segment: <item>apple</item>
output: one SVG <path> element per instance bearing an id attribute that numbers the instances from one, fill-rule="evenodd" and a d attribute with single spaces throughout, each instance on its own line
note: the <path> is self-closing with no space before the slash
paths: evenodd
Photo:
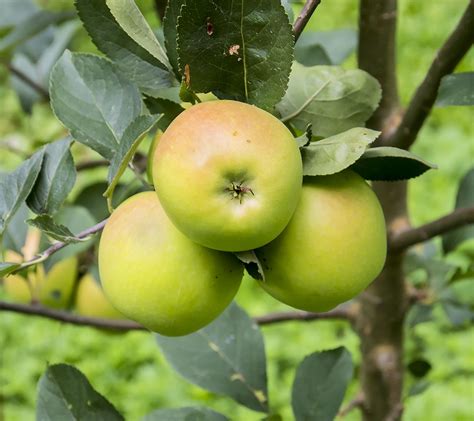
<path id="1" fill-rule="evenodd" d="M 384 265 L 387 247 L 384 215 L 377 197 L 365 180 L 353 172 L 348 170 L 334 175 L 305 178 L 301 199 L 290 223 L 279 237 L 256 252 L 263 265 L 265 274 L 265 282 L 259 281 L 260 286 L 276 299 L 293 307 L 313 312 L 328 311 L 339 304 L 352 298 L 362 291 L 378 276 Z"/>
<path id="2" fill-rule="evenodd" d="M 176 227 L 192 240 L 209 248 L 226 251 L 240 251 L 254 249 L 271 241 L 281 233 L 293 215 L 301 193 L 302 175 L 302 160 L 297 144 L 290 131 L 274 116 L 252 105 L 230 100 L 220 100 L 196 104 L 176 117 L 160 138 L 153 159 L 153 176 L 155 188 L 164 209 Z"/>
<path id="3" fill-rule="evenodd" d="M 136 321 L 151 330 L 167 336 L 176 336 L 188 334 L 199 329 L 212 321 L 227 307 L 237 292 L 242 278 L 243 268 L 234 255 L 205 248 L 191 241 L 174 226 L 165 213 L 155 192 L 144 192 L 131 197 L 124 202 L 113 212 L 102 233 L 99 248 L 99 266 L 100 278 L 106 295 L 114 307 L 128 318 Z"/>
<path id="4" fill-rule="evenodd" d="M 115 309 L 106 297 L 102 289 L 99 284 L 94 278 L 92 274 L 86 273 L 80 280 L 77 288 L 75 300 L 75 308 L 78 313 L 84 316 L 93 317 L 112 319 L 123 319 L 125 318 L 120 312 Z"/>
<path id="5" fill-rule="evenodd" d="M 77 277 L 78 267 L 78 260 L 76 256 L 73 256 L 60 261 L 52 266 L 45 276 L 44 280 L 40 282 L 38 287 L 39 301 L 45 306 L 58 309 L 65 309 L 69 307 L 72 299 L 72 295 Z"/>

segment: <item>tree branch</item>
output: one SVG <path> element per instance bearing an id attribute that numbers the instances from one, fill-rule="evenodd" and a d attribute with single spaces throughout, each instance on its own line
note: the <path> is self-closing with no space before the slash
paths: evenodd
<path id="1" fill-rule="evenodd" d="M 15 67 L 10 63 L 4 63 L 4 64 L 10 72 L 16 76 L 19 79 L 29 86 L 34 90 L 41 96 L 46 100 L 49 100 L 49 95 L 48 91 L 39 84 L 33 80 L 20 70 Z"/>
<path id="2" fill-rule="evenodd" d="M 33 258 L 22 263 L 19 268 L 12 272 L 13 273 L 20 271 L 27 267 L 43 262 L 53 254 L 65 247 L 71 243 L 63 242 L 56 242 L 38 255 Z M 83 231 L 75 236 L 80 239 L 84 239 L 102 230 L 107 222 L 107 218 L 97 224 Z"/>
<path id="3" fill-rule="evenodd" d="M 349 414 L 352 410 L 358 408 L 363 409 L 364 404 L 365 400 L 362 392 L 361 391 L 358 395 L 343 408 L 339 411 L 338 415 L 341 419 L 342 418 Z"/>
<path id="4" fill-rule="evenodd" d="M 457 65 L 470 48 L 474 40 L 474 7 L 473 0 L 470 0 L 466 9 L 458 24 L 444 44 L 438 52 L 427 73 L 423 81 L 419 86 L 410 102 L 401 122 L 392 136 L 387 140 L 387 144 L 407 149 L 409 149 L 414 142 L 422 126 L 429 114 L 435 102 L 439 86 L 442 78 L 446 75 L 452 73 Z"/>
<path id="5" fill-rule="evenodd" d="M 429 223 L 416 228 L 403 231 L 391 237 L 389 241 L 389 248 L 391 252 L 400 252 L 416 244 L 426 241 L 439 235 L 468 224 L 474 223 L 474 207 L 470 207 L 468 208 L 460 208 L 449 214 Z"/>
<path id="6" fill-rule="evenodd" d="M 65 311 L 57 310 L 45 307 L 39 304 L 23 304 L 0 301 L 0 311 L 6 311 L 29 315 L 34 315 L 71 324 L 83 326 L 88 326 L 103 329 L 120 331 L 141 330 L 148 330 L 139 324 L 128 320 L 121 320 L 105 319 L 88 317 Z M 260 325 L 266 325 L 290 321 L 302 321 L 336 319 L 349 319 L 350 315 L 348 311 L 341 308 L 325 313 L 312 313 L 297 311 L 292 312 L 272 313 L 254 318 L 255 322 Z"/>
<path id="7" fill-rule="evenodd" d="M 312 15 L 321 2 L 321 0 L 307 0 L 295 22 L 294 21 L 293 30 L 295 39 L 295 43 L 299 38 L 303 30 L 309 21 Z"/>

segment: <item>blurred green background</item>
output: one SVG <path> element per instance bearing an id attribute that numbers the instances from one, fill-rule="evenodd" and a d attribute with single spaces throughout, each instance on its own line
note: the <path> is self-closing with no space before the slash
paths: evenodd
<path id="1" fill-rule="evenodd" d="M 66 325 L 37 318 L 5 313 L 0 313 L 0 409 L 3 405 L 4 419 L 10 421 L 34 419 L 36 384 L 48 363 L 63 362 L 73 364 L 85 373 L 95 387 L 123 412 L 128 420 L 136 420 L 156 408 L 202 404 L 206 405 L 236 420 L 260 420 L 262 415 L 241 407 L 228 398 L 216 396 L 190 384 L 173 372 L 160 353 L 151 334 L 140 332 L 113 334 L 89 328 Z M 431 383 L 425 393 L 406 399 L 405 419 L 410 421 L 445 420 L 466 421 L 474 419 L 474 332 L 472 328 L 459 330 L 451 328 L 442 313 L 435 312 L 435 321 L 418 325 L 407 339 L 407 359 L 423 356 L 433 365 L 424 381 Z M 409 207 L 414 225 L 427 222 L 450 211 L 454 205 L 457 183 L 474 162 L 474 128 L 472 107 L 435 108 L 412 151 L 438 165 L 438 170 L 429 172 L 409 183 Z M 315 351 L 343 345 L 350 350 L 356 363 L 360 360 L 357 337 L 345 322 L 318 321 L 314 322 L 294 322 L 264 327 L 268 364 L 270 403 L 273 411 L 281 414 L 284 420 L 291 420 L 290 394 L 295 368 L 304 356 Z M 407 102 L 424 75 L 439 46 L 454 27 L 467 4 L 467 0 L 451 0 L 447 2 L 433 2 L 429 0 L 401 0 L 399 4 L 398 53 L 399 87 L 403 104 Z M 53 116 L 48 104 L 36 104 L 31 115 L 24 115 L 14 91 L 10 88 L 8 71 L 0 64 L 0 171 L 12 169 L 22 160 L 17 151 L 27 153 L 39 145 L 60 138 L 64 129 Z M 309 25 L 310 30 L 325 30 L 357 27 L 357 9 L 354 0 L 323 1 Z M 288 308 L 265 295 L 254 283 L 247 279 L 236 299 L 252 316 Z M 104 179 L 104 169 L 80 173 L 75 191 L 94 180 Z M 72 49 L 79 51 L 96 51 L 82 29 L 73 41 Z M 152 2 L 143 0 L 138 2 L 153 25 L 157 24 Z M 71 8 L 71 1 L 38 1 L 42 6 L 54 8 Z M 474 55 L 472 49 L 456 71 L 473 70 Z M 73 153 L 87 158 L 90 153 L 75 144 Z M 358 392 L 355 380 L 346 394 L 347 401 Z M 407 393 L 416 380 L 408 372 L 406 382 Z M 354 67 L 356 62 L 353 54 L 345 63 L 345 67 Z M 354 410 L 344 419 L 359 420 L 359 414 Z"/>

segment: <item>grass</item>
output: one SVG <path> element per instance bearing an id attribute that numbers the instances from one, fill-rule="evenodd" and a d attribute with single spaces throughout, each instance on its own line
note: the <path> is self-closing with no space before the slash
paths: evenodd
<path id="1" fill-rule="evenodd" d="M 126 416 L 127 420 L 136 420 L 156 408 L 199 404 L 208 406 L 230 416 L 234 420 L 260 420 L 261 415 L 243 408 L 227 398 L 214 395 L 188 383 L 173 372 L 159 352 L 152 335 L 141 332 L 114 334 L 18 315 L 2 313 L 0 317 L 0 395 L 4 401 L 4 416 L 7 421 L 34 419 L 35 393 L 36 382 L 48 363 L 66 362 L 75 365 L 87 375 L 95 387 L 112 401 Z M 474 375 L 473 329 L 454 331 L 448 329 L 443 315 L 437 314 L 437 321 L 419 325 L 416 329 L 416 340 L 410 337 L 407 343 L 407 355 L 414 355 L 420 342 L 425 343 L 422 354 L 434 366 L 426 377 L 431 384 L 424 393 L 407 399 L 405 412 L 407 421 L 471 420 L 474 412 Z M 409 208 L 413 224 L 424 223 L 449 211 L 453 207 L 457 183 L 472 164 L 474 154 L 472 109 L 455 107 L 434 110 L 422 131 L 413 151 L 426 159 L 438 164 L 439 168 L 409 183 Z M 344 345 L 350 350 L 356 363 L 360 360 L 357 337 L 344 322 L 295 322 L 263 328 L 267 352 L 271 409 L 282 414 L 284 420 L 291 419 L 290 392 L 295 368 L 304 356 L 314 351 Z M 422 78 L 440 44 L 454 26 L 466 4 L 465 0 L 434 3 L 427 0 L 401 0 L 399 8 L 401 14 L 397 39 L 399 50 L 398 64 L 400 95 L 405 105 Z M 30 150 L 40 144 L 57 138 L 64 130 L 53 118 L 47 105 L 36 106 L 31 117 L 22 115 L 14 93 L 6 87 L 6 72 L 0 71 L 0 139 L 8 138 L 15 144 Z M 322 2 L 311 22 L 311 30 L 322 30 L 357 26 L 357 11 L 353 0 L 339 0 L 335 2 Z M 285 308 L 261 292 L 256 285 L 246 282 L 236 299 L 252 315 Z M 21 161 L 13 153 L 0 153 L 0 170 L 11 169 Z M 459 66 L 458 72 L 472 69 L 474 55 L 472 51 Z M 77 47 L 89 51 L 93 49 L 83 36 Z M 357 392 L 355 381 L 346 395 L 347 400 Z M 361 419 L 356 411 L 345 418 L 350 421 Z M 407 374 L 407 389 L 416 380 Z M 356 64 L 352 56 L 346 66 Z M 81 176 L 77 183 L 83 184 L 86 180 Z M 99 170 L 94 177 L 103 176 Z M 83 153 L 79 147 L 75 153 Z"/>

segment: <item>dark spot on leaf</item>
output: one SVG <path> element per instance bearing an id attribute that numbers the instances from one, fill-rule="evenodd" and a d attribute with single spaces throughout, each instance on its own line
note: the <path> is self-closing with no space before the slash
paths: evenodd
<path id="1" fill-rule="evenodd" d="M 211 17 L 208 17 L 206 23 L 206 31 L 209 36 L 211 36 L 213 34 L 214 30 L 213 24 L 211 23 L 210 18 Z"/>

